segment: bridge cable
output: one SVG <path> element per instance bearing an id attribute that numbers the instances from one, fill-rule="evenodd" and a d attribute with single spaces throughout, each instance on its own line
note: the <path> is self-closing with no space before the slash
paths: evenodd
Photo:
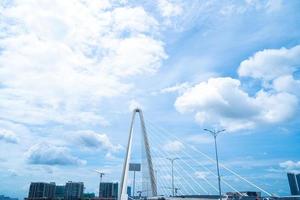
<path id="1" fill-rule="evenodd" d="M 190 158 L 197 163 L 204 169 L 208 171 L 213 175 L 216 177 L 218 177 L 217 175 L 208 168 L 206 167 L 200 162 L 196 160 L 187 153 L 186 151 L 182 150 L 182 151 L 186 156 Z M 232 186 L 226 181 L 223 179 L 221 179 L 221 183 L 222 182 L 230 188 L 239 194 L 242 195 L 237 189 Z M 211 184 L 209 184 L 213 187 L 215 187 Z M 147 123 L 151 124 L 150 122 Z M 169 135 L 171 134 L 166 133 Z M 185 145 L 187 145 L 186 142 Z M 164 136 L 166 137 L 165 134 Z M 166 138 L 169 139 L 171 138 Z"/>
<path id="2" fill-rule="evenodd" d="M 234 171 L 225 166 L 224 164 L 220 163 L 219 163 L 221 167 L 228 171 L 242 180 L 246 182 L 252 186 L 265 193 L 270 196 L 272 196 L 272 194 L 261 188 L 252 182 L 243 177 Z M 202 152 L 194 147 L 195 148 L 191 148 L 195 151 L 199 153 L 205 157 L 209 160 L 214 163 L 216 163 L 216 161 L 212 158 L 206 154 Z M 170 134 L 162 128 L 158 127 L 156 128 L 161 130 L 170 136 Z M 180 141 L 180 139 L 174 135 L 171 135 L 175 138 L 179 141 Z M 152 124 L 153 127 L 154 125 L 152 123 L 148 121 L 149 124 Z M 185 143 L 186 142 L 181 142 L 188 146 L 190 146 Z"/>
<path id="3" fill-rule="evenodd" d="M 171 196 L 172 195 L 172 191 L 170 191 L 168 190 L 172 187 L 168 187 L 168 183 L 166 183 L 165 179 L 160 179 L 159 184 L 161 184 L 164 186 L 161 189 L 164 191 L 167 196 Z M 148 138 L 151 148 L 150 151 L 151 149 L 151 154 L 154 155 L 154 151 L 152 150 L 156 150 L 153 147 L 151 138 Z M 157 178 L 156 180 L 158 181 L 158 169 L 156 175 L 157 175 L 156 179 Z M 158 168 L 158 167 L 155 162 L 154 164 L 156 167 L 157 170 Z M 157 155 L 159 159 L 162 159 L 158 156 L 160 155 L 155 154 L 156 157 Z M 166 163 L 166 160 L 164 159 L 161 160 Z M 160 171 L 163 171 L 161 170 L 165 168 L 160 168 L 159 167 Z M 169 166 L 169 163 L 168 163 L 164 166 Z M 153 160 L 155 161 L 154 158 Z M 182 186 L 181 183 L 180 185 Z M 183 186 L 182 188 L 184 189 Z"/>
<path id="4" fill-rule="evenodd" d="M 198 193 L 191 185 L 190 183 L 186 181 L 186 179 L 182 177 L 181 173 L 178 172 L 177 168 L 174 168 L 174 169 L 176 172 L 178 176 L 180 176 L 187 185 L 187 187 L 188 185 L 191 190 L 192 188 L 192 190 L 196 195 Z M 181 169 L 187 174 L 189 174 L 182 168 L 181 167 L 180 165 L 179 165 L 177 166 L 180 166 Z M 168 155 L 164 153 L 167 158 Z M 164 151 L 159 151 L 162 152 Z"/>
<path id="5" fill-rule="evenodd" d="M 187 156 L 189 157 L 197 163 L 203 168 L 210 172 L 212 174 L 216 177 L 218 177 L 217 175 L 208 168 L 206 167 L 200 162 L 196 160 L 192 157 L 186 152 L 183 150 L 182 152 Z M 244 194 L 242 194 L 235 188 L 226 181 L 223 179 L 221 179 L 221 183 L 222 182 L 236 192 L 240 195 L 244 196 Z M 164 132 L 170 136 L 171 136 L 170 134 L 165 131 Z M 180 141 L 176 136 L 172 136 L 174 137 L 179 141 Z M 188 144 L 184 143 L 186 146 L 190 146 Z M 168 139 L 169 139 L 171 138 L 167 138 L 167 136 L 163 135 Z M 150 124 L 151 124 L 151 122 L 147 122 Z M 156 129 L 158 129 L 157 127 Z"/>
<path id="6" fill-rule="evenodd" d="M 218 176 L 208 168 L 203 165 L 203 164 L 196 160 L 183 150 L 182 152 L 187 156 L 200 165 L 203 169 L 208 171 L 213 175 L 216 177 Z M 229 187 L 236 192 L 241 195 L 244 195 L 242 194 L 236 189 L 224 180 L 220 180 Z M 213 189 L 214 187 L 214 190 L 218 191 L 215 186 L 212 185 L 206 178 L 202 177 Z M 171 138 L 166 138 L 169 139 Z"/>
<path id="7" fill-rule="evenodd" d="M 195 180 L 188 172 L 181 167 L 181 165 L 179 165 L 180 167 L 191 179 L 201 190 L 208 194 L 210 193 L 201 185 L 201 184 L 196 181 Z M 185 160 L 181 159 L 178 161 L 181 161 L 187 166 L 193 170 L 194 170 Z M 159 140 L 156 141 L 160 141 L 158 137 L 155 138 Z M 161 150 L 161 152 L 164 152 L 164 150 Z M 166 152 L 165 155 L 167 155 Z M 154 135 L 153 136 L 154 138 Z"/>
<path id="8" fill-rule="evenodd" d="M 167 163 L 167 162 L 164 158 L 163 160 L 164 156 L 163 158 L 156 153 L 154 154 L 152 151 L 152 155 L 154 155 L 160 159 L 164 162 L 168 164 L 166 165 L 164 166 L 169 166 L 169 163 Z M 180 185 L 182 190 L 184 190 L 188 195 L 188 191 L 182 186 L 181 182 L 180 182 L 176 184 Z M 175 167 L 175 170 L 178 174 L 178 172 Z M 165 187 L 170 189 L 172 187 Z M 162 180 L 166 180 L 164 179 L 166 178 L 162 179 Z M 164 185 L 166 186 L 169 184 Z M 164 171 L 166 171 L 165 169 Z M 172 191 L 171 192 L 172 194 Z"/>

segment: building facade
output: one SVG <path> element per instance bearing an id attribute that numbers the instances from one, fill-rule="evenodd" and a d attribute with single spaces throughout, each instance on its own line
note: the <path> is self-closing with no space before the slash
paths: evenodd
<path id="1" fill-rule="evenodd" d="M 37 182 L 32 182 L 30 185 L 28 197 L 28 199 L 32 200 L 43 199 L 53 199 L 55 195 L 55 183 L 51 183 Z"/>
<path id="2" fill-rule="evenodd" d="M 108 182 L 102 182 L 100 183 L 99 194 L 99 198 L 104 199 L 117 199 L 118 195 L 118 183 Z"/>
<path id="3" fill-rule="evenodd" d="M 296 177 L 296 179 L 298 187 L 298 195 L 300 195 L 300 174 L 297 174 Z"/>
<path id="4" fill-rule="evenodd" d="M 298 195 L 300 194 L 299 189 L 299 187 L 297 181 L 296 175 L 293 173 L 287 173 L 288 180 L 290 188 L 291 195 Z"/>
<path id="5" fill-rule="evenodd" d="M 74 182 L 68 181 L 70 182 L 67 182 L 65 186 L 64 199 L 67 200 L 77 200 L 83 198 L 84 185 L 83 182 Z"/>
<path id="6" fill-rule="evenodd" d="M 13 198 L 2 195 L 0 195 L 0 200 L 18 200 L 18 198 Z"/>
<path id="7" fill-rule="evenodd" d="M 65 190 L 65 186 L 63 185 L 56 185 L 55 190 L 55 198 L 58 199 L 63 199 L 64 197 Z"/>

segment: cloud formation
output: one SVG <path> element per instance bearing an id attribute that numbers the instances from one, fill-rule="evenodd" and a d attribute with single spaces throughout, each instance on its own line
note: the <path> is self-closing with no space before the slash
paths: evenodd
<path id="1" fill-rule="evenodd" d="M 153 74 L 159 69 L 162 60 L 167 57 L 164 48 L 164 44 L 155 36 L 158 31 L 158 22 L 141 7 L 128 7 L 108 1 L 53 1 L 49 0 L 41 2 L 31 1 L 16 1 L 3 9 L 3 30 L 0 45 L 1 50 L 0 59 L 1 66 L 0 71 L 1 86 L 0 91 L 0 109 L 2 118 L 28 124 L 44 124 L 52 122 L 72 125 L 74 121 L 84 124 L 100 123 L 104 126 L 108 124 L 99 111 L 95 111 L 94 107 L 99 106 L 103 98 L 112 98 L 125 93 L 134 85 L 126 78 L 142 74 Z"/>
<path id="2" fill-rule="evenodd" d="M 300 172 L 300 161 L 293 161 L 289 160 L 287 161 L 281 162 L 279 165 L 280 167 L 286 169 L 284 170 L 289 171 L 296 172 L 294 171 L 299 172 Z"/>
<path id="3" fill-rule="evenodd" d="M 74 137 L 74 142 L 84 148 L 91 149 L 98 149 L 105 150 L 111 152 L 115 152 L 119 151 L 122 147 L 121 145 L 116 145 L 112 144 L 112 143 L 107 135 L 105 134 L 96 133 L 96 132 L 89 130 L 85 130 L 83 131 L 79 131 L 71 135 L 72 139 Z"/>
<path id="4" fill-rule="evenodd" d="M 160 90 L 160 93 L 164 94 L 165 93 L 172 93 L 176 92 L 181 93 L 183 92 L 191 86 L 190 83 L 186 82 L 178 84 L 177 84 L 173 86 L 167 87 Z"/>
<path id="5" fill-rule="evenodd" d="M 206 179 L 207 177 L 208 175 L 209 177 L 210 173 L 205 171 L 196 171 L 194 174 L 196 178 L 201 179 Z"/>
<path id="6" fill-rule="evenodd" d="M 261 87 L 254 95 L 249 95 L 242 87 L 242 82 L 238 79 L 234 79 L 230 77 L 223 77 L 211 78 L 206 81 L 202 82 L 191 87 L 176 99 L 175 104 L 176 109 L 181 113 L 194 112 L 196 121 L 202 124 L 209 124 L 226 128 L 229 131 L 236 131 L 244 129 L 251 129 L 261 124 L 269 124 L 280 123 L 292 118 L 297 111 L 299 100 L 299 92 L 297 92 L 300 87 L 300 81 L 294 78 L 293 72 L 297 71 L 300 65 L 300 47 L 297 46 L 290 49 L 285 48 L 266 50 L 255 53 L 254 56 L 242 62 L 238 70 L 239 76 L 246 76 L 251 78 L 263 80 Z"/>
<path id="7" fill-rule="evenodd" d="M 173 2 L 170 0 L 158 0 L 158 8 L 160 12 L 163 17 L 170 17 L 177 16 L 181 14 L 182 14 L 183 10 L 179 3 L 177 2 Z"/>
<path id="8" fill-rule="evenodd" d="M 71 154 L 68 148 L 48 143 L 40 143 L 31 147 L 26 153 L 27 162 L 30 164 L 47 165 L 85 165 L 87 161 L 79 159 Z"/>
<path id="9" fill-rule="evenodd" d="M 171 153 L 176 153 L 182 151 L 184 149 L 184 145 L 179 141 L 175 140 L 174 141 L 170 141 L 166 143 L 163 147 L 164 150 Z"/>
<path id="10" fill-rule="evenodd" d="M 0 129 L 0 142 L 1 140 L 6 142 L 9 143 L 18 143 L 19 140 L 15 133 L 13 131 L 1 128 Z"/>
<path id="11" fill-rule="evenodd" d="M 300 45 L 287 49 L 288 48 L 273 49 L 264 49 L 266 50 L 256 52 L 254 55 L 247 59 L 242 62 L 241 63 L 238 70 L 238 74 L 241 76 L 256 78 L 268 81 L 273 80 L 279 77 L 289 75 L 296 71 L 300 68 Z"/>

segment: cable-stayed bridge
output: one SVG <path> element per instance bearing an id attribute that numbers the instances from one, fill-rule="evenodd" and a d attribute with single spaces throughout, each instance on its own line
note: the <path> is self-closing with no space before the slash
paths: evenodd
<path id="1" fill-rule="evenodd" d="M 259 192 L 264 196 L 272 197 L 272 194 L 240 174 L 235 170 L 231 169 L 223 164 L 219 164 L 221 171 L 221 176 L 218 176 L 216 169 L 216 160 L 207 154 L 201 151 L 193 145 L 188 144 L 183 140 L 170 133 L 168 130 L 157 126 L 149 120 L 145 120 L 141 109 L 137 108 L 133 111 L 130 127 L 127 146 L 124 160 L 119 193 L 119 200 L 126 200 L 129 198 L 136 198 L 138 193 L 140 197 L 148 198 L 148 199 L 161 197 L 168 198 L 189 198 L 202 196 L 205 199 L 213 199 L 226 198 L 225 192 L 232 192 L 240 197 L 246 196 L 246 194 L 239 191 L 255 191 Z M 135 146 L 134 142 L 134 137 L 138 136 L 135 124 L 137 123 L 142 133 L 140 134 L 142 151 L 141 156 L 142 170 L 141 181 L 137 182 L 137 192 L 128 198 L 127 191 L 127 187 L 129 183 L 129 167 L 132 157 L 132 151 Z M 218 187 L 218 177 L 220 181 L 222 187 Z"/>

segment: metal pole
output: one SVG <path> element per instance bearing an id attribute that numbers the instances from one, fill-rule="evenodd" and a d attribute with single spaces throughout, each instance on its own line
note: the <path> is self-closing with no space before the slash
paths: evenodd
<path id="1" fill-rule="evenodd" d="M 99 198 L 101 198 L 101 186 L 102 178 L 102 174 L 100 172 L 100 176 L 99 189 Z"/>
<path id="2" fill-rule="evenodd" d="M 134 171 L 133 184 L 133 199 L 135 196 L 135 171 Z"/>
<path id="3" fill-rule="evenodd" d="M 204 129 L 204 131 L 206 131 L 213 135 L 214 138 L 215 150 L 216 161 L 217 167 L 218 182 L 219 196 L 220 200 L 222 200 L 221 184 L 220 172 L 219 167 L 218 154 L 217 143 L 216 139 L 217 141 L 217 135 L 222 132 L 226 130 L 225 129 L 217 131 L 213 130 L 212 132 L 212 130 Z"/>
<path id="4" fill-rule="evenodd" d="M 214 135 L 215 149 L 216 158 L 217 166 L 218 179 L 218 183 L 219 193 L 220 200 L 222 199 L 221 189 L 221 185 L 220 181 L 221 183 L 220 174 L 219 166 L 218 157 L 218 152 L 217 148 L 216 135 Z"/>
<path id="5" fill-rule="evenodd" d="M 155 170 L 155 175 L 156 185 L 158 185 L 158 179 L 157 174 L 157 170 Z"/>
<path id="6" fill-rule="evenodd" d="M 173 166 L 174 160 L 171 160 L 172 166 L 172 196 L 174 196 L 174 170 Z"/>
<path id="7" fill-rule="evenodd" d="M 172 196 L 175 196 L 174 179 L 174 167 L 173 164 L 174 166 L 174 161 L 180 158 L 167 158 L 171 163 L 171 169 L 172 183 Z"/>

